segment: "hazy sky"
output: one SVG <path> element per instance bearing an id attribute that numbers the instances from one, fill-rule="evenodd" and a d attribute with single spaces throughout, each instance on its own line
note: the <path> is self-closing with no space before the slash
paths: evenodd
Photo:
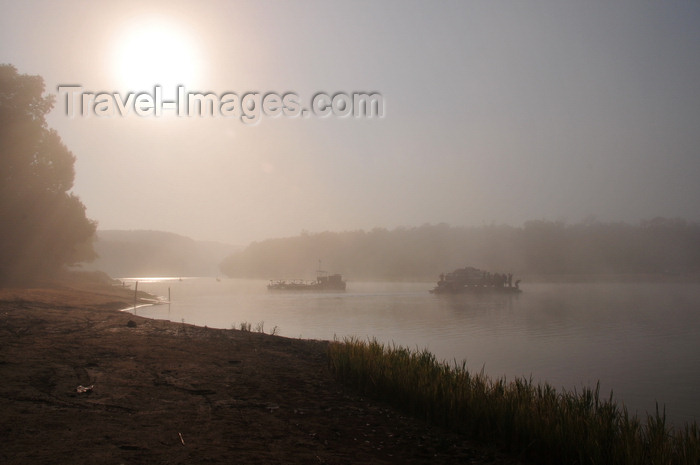
<path id="1" fill-rule="evenodd" d="M 296 94 L 305 108 L 316 93 L 379 92 L 385 101 L 384 118 L 264 117 L 254 126 L 232 116 L 176 117 L 173 110 L 160 116 L 67 117 L 61 94 L 48 120 L 77 158 L 75 190 L 101 229 L 163 229 L 200 239 L 245 244 L 253 240 L 311 232 L 405 226 L 444 222 L 454 225 L 519 224 L 529 219 L 631 221 L 662 216 L 700 220 L 700 1 L 500 1 L 418 2 L 396 1 L 324 2 L 250 1 L 169 2 L 2 1 L 0 15 L 0 62 L 14 64 L 21 73 L 43 75 L 49 92 L 57 94 L 57 85 L 76 84 L 91 92 L 151 92 L 159 84 L 170 95 L 180 83 L 189 91 Z"/>

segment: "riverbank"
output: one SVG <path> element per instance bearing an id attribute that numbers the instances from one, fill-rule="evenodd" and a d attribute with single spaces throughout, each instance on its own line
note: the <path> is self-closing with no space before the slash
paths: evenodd
<path id="1" fill-rule="evenodd" d="M 432 463 L 514 464 L 520 462 L 468 441 L 464 437 L 405 416 L 382 403 L 364 399 L 337 382 L 328 370 L 327 342 L 292 339 L 246 331 L 214 329 L 141 318 L 118 310 L 133 305 L 133 289 L 94 284 L 48 289 L 0 289 L 0 432 L 3 438 L 0 459 L 4 464 L 162 463 L 311 464 L 407 464 Z"/>
<path id="2" fill-rule="evenodd" d="M 337 376 L 373 398 L 382 399 L 421 418 L 430 418 L 432 423 L 465 432 L 469 437 L 498 444 L 515 453 L 524 454 L 535 463 L 564 465 L 597 464 L 637 465 L 674 464 L 697 465 L 700 461 L 700 427 L 695 422 L 674 428 L 667 423 L 665 413 L 657 410 L 640 419 L 611 397 L 601 396 L 599 382 L 595 388 L 559 392 L 549 384 L 534 384 L 531 379 L 517 378 L 509 382 L 502 378 L 494 380 L 482 373 L 471 373 L 462 365 L 449 365 L 438 361 L 429 351 L 414 351 L 398 346 L 386 346 L 376 341 L 350 339 L 343 342 L 332 342 L 329 348 L 330 367 Z"/>

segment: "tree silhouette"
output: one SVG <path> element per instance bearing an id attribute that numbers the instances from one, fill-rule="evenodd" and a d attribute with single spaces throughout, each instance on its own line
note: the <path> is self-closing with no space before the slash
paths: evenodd
<path id="1" fill-rule="evenodd" d="M 53 96 L 44 96 L 44 82 L 41 76 L 19 75 L 15 66 L 4 64 L 0 66 L 0 228 L 0 284 L 23 282 L 52 276 L 64 266 L 91 259 L 95 256 L 90 241 L 97 227 L 94 222 L 86 218 L 84 204 L 69 190 L 73 187 L 75 158 L 62 142 L 56 131 L 47 127 L 45 116 L 53 106 Z"/>

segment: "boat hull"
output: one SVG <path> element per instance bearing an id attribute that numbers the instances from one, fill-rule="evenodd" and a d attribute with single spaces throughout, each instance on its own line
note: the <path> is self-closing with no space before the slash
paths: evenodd
<path id="1" fill-rule="evenodd" d="M 346 283 L 340 274 L 327 275 L 326 273 L 318 276 L 316 280 L 311 282 L 297 281 L 272 281 L 267 285 L 268 290 L 299 291 L 344 291 L 346 288 Z"/>
<path id="2" fill-rule="evenodd" d="M 267 286 L 268 290 L 297 291 L 342 291 L 346 290 L 346 285 L 344 281 L 341 285 L 337 284 L 332 286 L 324 285 L 319 285 L 315 283 L 272 283 Z"/>
<path id="3" fill-rule="evenodd" d="M 481 286 L 467 286 L 455 288 L 447 288 L 438 286 L 428 292 L 435 294 L 444 294 L 448 295 L 455 294 L 517 294 L 522 293 L 521 289 L 514 287 L 503 287 Z"/>

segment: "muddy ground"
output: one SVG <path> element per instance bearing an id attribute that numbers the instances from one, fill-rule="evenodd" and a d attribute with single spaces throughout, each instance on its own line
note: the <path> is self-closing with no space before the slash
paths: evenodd
<path id="1" fill-rule="evenodd" d="M 118 310 L 133 303 L 133 292 L 116 287 L 93 286 L 89 289 L 0 289 L 0 463 L 9 464 L 451 464 L 515 464 L 520 462 L 452 433 L 405 416 L 390 407 L 357 395 L 334 380 L 327 367 L 326 342 L 292 339 L 250 332 L 201 328 L 177 323 L 144 319 Z"/>

